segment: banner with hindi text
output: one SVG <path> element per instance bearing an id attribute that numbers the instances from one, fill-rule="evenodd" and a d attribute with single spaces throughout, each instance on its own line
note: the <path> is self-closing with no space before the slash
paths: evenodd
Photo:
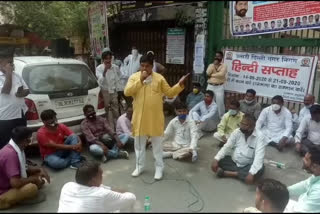
<path id="1" fill-rule="evenodd" d="M 245 93 L 247 89 L 253 88 L 256 91 L 258 96 L 272 97 L 276 95 L 281 95 L 285 100 L 297 102 L 303 102 L 304 97 L 307 93 L 312 91 L 312 85 L 318 58 L 317 56 L 300 56 L 278 55 L 259 53 L 253 53 L 230 51 L 226 51 L 225 54 L 224 62 L 227 66 L 228 74 L 225 90 L 235 92 Z"/>

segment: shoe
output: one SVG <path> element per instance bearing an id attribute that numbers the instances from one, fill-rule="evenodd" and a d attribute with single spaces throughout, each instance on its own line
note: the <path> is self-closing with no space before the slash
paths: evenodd
<path id="1" fill-rule="evenodd" d="M 102 157 L 102 162 L 105 163 L 108 161 L 107 157 L 108 156 L 104 155 Z"/>
<path id="2" fill-rule="evenodd" d="M 129 159 L 129 155 L 127 151 L 119 151 L 118 158 L 125 159 Z"/>
<path id="3" fill-rule="evenodd" d="M 154 179 L 157 180 L 161 180 L 163 176 L 163 170 L 157 169 L 156 168 Z"/>
<path id="4" fill-rule="evenodd" d="M 139 171 L 137 168 L 136 168 L 131 175 L 133 176 L 131 177 L 137 177 L 145 170 L 142 168 L 141 167 Z"/>
<path id="5" fill-rule="evenodd" d="M 70 168 L 73 169 L 77 170 L 83 163 L 83 161 L 78 161 L 80 162 L 77 162 L 73 164 L 70 165 Z"/>
<path id="6" fill-rule="evenodd" d="M 224 177 L 224 170 L 220 168 L 219 168 L 217 172 L 217 177 L 221 178 Z"/>

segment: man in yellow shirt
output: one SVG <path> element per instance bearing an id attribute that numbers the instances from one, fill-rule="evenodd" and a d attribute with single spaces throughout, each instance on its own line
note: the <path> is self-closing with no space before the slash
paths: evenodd
<path id="1" fill-rule="evenodd" d="M 216 100 L 216 103 L 218 107 L 219 116 L 220 118 L 224 115 L 225 111 L 224 98 L 224 84 L 226 81 L 227 67 L 226 65 L 222 63 L 223 57 L 223 52 L 220 51 L 216 53 L 213 63 L 208 66 L 206 73 L 207 73 L 208 79 L 207 84 L 208 82 L 207 90 L 210 90 L 214 92 L 214 96 Z"/>
<path id="2" fill-rule="evenodd" d="M 230 103 L 230 108 L 228 112 L 223 115 L 222 119 L 218 125 L 217 129 L 217 133 L 216 131 L 213 136 L 219 141 L 221 142 L 219 146 L 223 146 L 227 141 L 232 132 L 236 129 L 240 127 L 239 126 L 244 114 L 240 111 L 240 103 L 236 100 L 232 100 Z"/>
<path id="3" fill-rule="evenodd" d="M 147 138 L 151 138 L 156 170 L 154 178 L 157 180 L 161 180 L 163 173 L 163 159 L 162 138 L 164 131 L 163 95 L 170 97 L 177 96 L 184 88 L 184 83 L 189 74 L 183 76 L 175 86 L 171 87 L 169 85 L 162 75 L 152 71 L 153 65 L 153 58 L 146 55 L 141 57 L 140 62 L 140 71 L 132 75 L 129 79 L 124 91 L 125 96 L 133 96 L 132 133 L 135 139 L 136 168 L 132 174 L 133 177 L 137 177 L 144 171 L 145 155 L 145 149 Z"/>

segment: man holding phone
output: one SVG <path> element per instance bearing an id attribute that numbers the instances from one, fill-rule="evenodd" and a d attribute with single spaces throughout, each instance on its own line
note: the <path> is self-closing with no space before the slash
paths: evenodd
<path id="1" fill-rule="evenodd" d="M 18 126 L 26 126 L 26 121 L 25 114 L 27 110 L 27 107 L 24 101 L 24 97 L 25 97 L 29 94 L 29 90 L 27 85 L 21 77 L 14 73 L 14 66 L 13 61 L 14 47 L 0 47 L 0 149 L 4 147 L 9 141 L 11 137 L 11 133 L 14 128 Z"/>

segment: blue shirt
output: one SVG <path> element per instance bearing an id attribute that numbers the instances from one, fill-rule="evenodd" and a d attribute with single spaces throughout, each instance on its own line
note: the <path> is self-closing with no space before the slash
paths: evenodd
<path id="1" fill-rule="evenodd" d="M 316 176 L 312 175 L 312 176 L 305 180 L 293 185 L 289 186 L 288 189 L 290 196 L 299 196 L 298 202 L 297 203 L 294 208 L 294 212 L 320 212 L 320 176 Z"/>
<path id="2" fill-rule="evenodd" d="M 205 97 L 203 93 L 201 92 L 197 93 L 199 94 L 195 94 L 192 92 L 188 94 L 186 101 L 187 105 L 189 110 L 193 108 L 195 105 L 204 100 L 204 96 Z"/>

